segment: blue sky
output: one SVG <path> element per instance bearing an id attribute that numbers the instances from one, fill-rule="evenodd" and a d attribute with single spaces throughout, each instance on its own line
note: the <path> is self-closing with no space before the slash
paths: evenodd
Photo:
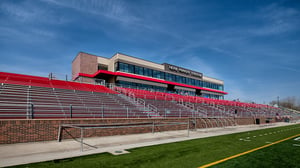
<path id="1" fill-rule="evenodd" d="M 239 99 L 243 101 L 254 101 L 258 103 L 267 103 L 280 97 L 300 96 L 300 1 L 296 0 L 292 1 L 286 0 L 279 1 L 257 0 L 212 0 L 208 1 L 204 0 L 129 0 L 125 1 L 115 0 L 0 0 L 0 7 L 0 71 L 46 76 L 51 72 L 62 75 L 71 73 L 71 62 L 78 52 L 82 51 L 101 56 L 109 57 L 118 52 L 159 63 L 166 62 L 204 73 L 204 75 L 224 80 L 225 84 L 225 89 L 229 94 L 226 99 Z"/>

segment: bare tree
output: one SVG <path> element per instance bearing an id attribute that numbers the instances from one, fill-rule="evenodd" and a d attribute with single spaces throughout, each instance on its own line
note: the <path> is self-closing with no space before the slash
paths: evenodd
<path id="1" fill-rule="evenodd" d="M 278 100 L 274 100 L 269 103 L 271 105 L 279 104 L 278 105 L 278 106 L 292 109 L 299 110 L 300 110 L 300 99 L 298 99 L 294 96 L 291 96 L 289 97 L 281 99 L 278 103 Z"/>

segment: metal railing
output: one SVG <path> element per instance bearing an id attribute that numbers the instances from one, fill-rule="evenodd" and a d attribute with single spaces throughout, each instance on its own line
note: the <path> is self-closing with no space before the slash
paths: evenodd
<path id="1" fill-rule="evenodd" d="M 53 105 L 36 105 L 32 103 L 26 104 L 16 103 L 18 104 L 10 103 L 0 103 L 0 118 L 4 119 L 7 118 L 21 118 L 25 119 L 48 118 L 148 118 L 148 115 L 142 111 L 137 111 L 136 109 L 124 108 L 118 108 L 103 106 L 96 107 L 92 106 L 75 106 L 71 104 L 69 105 L 63 105 L 59 106 Z"/>
<path id="2" fill-rule="evenodd" d="M 83 106 L 68 104 L 70 105 L 53 105 L 49 104 L 19 103 L 8 103 L 0 102 L 0 119 L 19 118 L 26 119 L 49 118 L 186 118 L 191 117 L 214 118 L 221 118 L 219 114 L 215 113 L 211 113 L 203 114 L 202 112 L 185 110 L 179 109 L 166 109 L 168 108 L 160 109 L 154 109 L 158 111 L 143 111 L 136 108 L 123 107 L 123 108 L 108 106 L 109 105 L 89 106 Z"/>
<path id="3" fill-rule="evenodd" d="M 211 112 L 207 111 L 203 112 L 203 110 L 196 111 L 192 111 L 177 109 L 178 110 L 170 109 L 157 109 L 157 111 L 151 115 L 151 111 L 143 111 L 136 108 L 122 107 L 124 108 L 115 107 L 107 105 L 91 106 L 83 106 L 68 104 L 70 105 L 63 105 L 59 106 L 55 105 L 47 104 L 22 103 L 18 102 L 5 102 L 1 101 L 0 104 L 0 119 L 19 118 L 27 119 L 44 118 L 151 118 L 155 117 L 166 118 L 170 117 L 179 118 L 191 117 L 212 118 L 232 118 L 231 116 L 227 116 L 224 114 Z M 278 115 L 276 113 L 268 112 L 272 114 L 270 114 L 256 112 L 248 113 L 241 116 L 235 116 L 237 117 L 276 117 L 280 118 L 285 117 L 285 118 L 289 117 L 293 118 L 298 117 L 299 119 L 299 114 L 289 112 Z"/>
<path id="4" fill-rule="evenodd" d="M 154 134 L 156 129 L 159 129 L 159 132 L 161 132 L 162 128 L 172 126 L 179 126 L 181 125 L 186 128 L 187 132 L 187 137 L 189 137 L 190 131 L 190 123 L 189 119 L 185 122 L 159 122 L 155 121 L 149 122 L 144 122 L 126 123 L 122 123 L 102 124 L 62 124 L 59 126 L 58 133 L 57 141 L 61 143 L 62 138 L 62 134 L 64 130 L 64 129 L 71 128 L 76 129 L 80 129 L 80 141 L 74 138 L 76 141 L 80 142 L 80 151 L 83 152 L 83 149 L 84 145 L 95 148 L 99 148 L 88 144 L 83 141 L 84 135 L 84 130 L 93 129 L 112 129 L 129 128 L 127 129 L 134 128 L 150 128 L 152 133 Z"/>

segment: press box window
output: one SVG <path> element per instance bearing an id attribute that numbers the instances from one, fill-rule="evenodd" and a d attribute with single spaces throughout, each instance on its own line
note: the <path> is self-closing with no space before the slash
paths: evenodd
<path id="1" fill-rule="evenodd" d="M 108 70 L 108 66 L 107 65 L 99 64 L 98 65 L 98 70 Z"/>

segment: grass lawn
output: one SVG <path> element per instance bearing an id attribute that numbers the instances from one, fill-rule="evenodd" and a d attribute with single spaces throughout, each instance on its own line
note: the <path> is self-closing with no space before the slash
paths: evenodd
<path id="1" fill-rule="evenodd" d="M 133 168 L 137 167 L 142 168 L 163 168 L 167 167 L 178 168 L 198 167 L 218 160 L 262 146 L 300 133 L 300 125 L 300 124 L 283 127 L 271 128 L 260 130 L 241 133 L 205 138 L 180 142 L 133 149 L 128 151 L 132 153 L 116 156 L 106 153 L 73 158 L 39 163 L 16 166 L 17 167 L 23 167 L 34 168 L 41 167 L 45 168 L 50 167 L 69 168 L 73 167 L 88 168 L 113 168 L 111 167 Z M 230 161 L 222 163 L 215 167 L 239 167 L 240 162 L 252 162 L 252 160 L 246 160 L 244 161 L 239 161 L 232 163 Z M 294 154 L 289 150 L 294 150 L 297 148 L 285 148 L 286 150 L 284 154 L 289 158 L 288 154 Z M 260 157 L 253 158 L 257 163 L 264 158 L 264 154 L 260 154 Z M 282 155 L 278 148 L 276 155 Z M 242 158 L 248 156 L 247 155 L 240 157 Z M 252 155 L 258 152 L 248 154 Z M 298 155 L 300 155 L 299 151 L 298 146 Z M 253 164 L 248 165 L 253 167 Z M 237 158 L 232 160 L 233 161 L 239 158 Z"/>

